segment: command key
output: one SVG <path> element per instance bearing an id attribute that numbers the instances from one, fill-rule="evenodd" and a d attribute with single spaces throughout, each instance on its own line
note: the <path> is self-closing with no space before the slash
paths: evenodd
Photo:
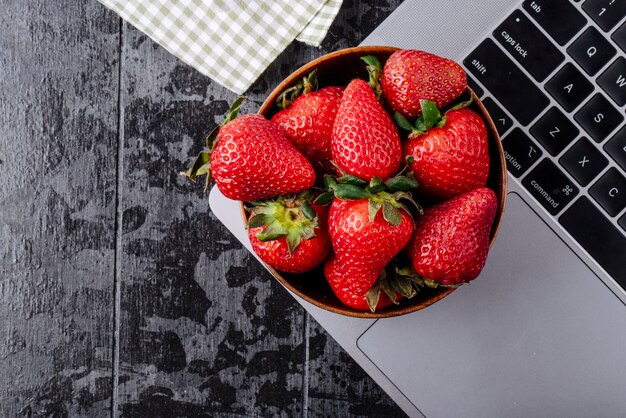
<path id="1" fill-rule="evenodd" d="M 522 181 L 523 186 L 546 208 L 551 215 L 556 215 L 577 195 L 579 190 L 569 178 L 550 160 L 545 159 L 537 164 Z"/>

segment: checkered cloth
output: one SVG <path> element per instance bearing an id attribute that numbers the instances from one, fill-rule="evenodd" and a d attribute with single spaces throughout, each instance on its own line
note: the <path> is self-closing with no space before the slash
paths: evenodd
<path id="1" fill-rule="evenodd" d="M 295 39 L 318 47 L 341 6 L 343 0 L 98 0 L 185 62 L 229 89 L 239 94 L 247 90 L 272 61 Z"/>

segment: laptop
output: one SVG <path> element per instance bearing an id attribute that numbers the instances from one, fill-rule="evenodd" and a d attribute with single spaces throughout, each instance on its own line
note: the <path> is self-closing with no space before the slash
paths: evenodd
<path id="1" fill-rule="evenodd" d="M 326 312 L 296 297 L 304 307 L 410 417 L 626 417 L 626 29 L 626 0 L 483 0 L 477 3 L 457 0 L 406 0 L 363 43 L 425 50 L 457 60 L 466 68 L 470 83 L 490 111 L 501 134 L 509 171 L 509 196 L 502 228 L 480 277 L 429 308 L 403 317 L 373 320 L 344 317 Z M 217 217 L 250 250 L 250 245 L 239 217 L 237 203 L 228 200 L 214 187 L 210 195 L 210 206 Z"/>

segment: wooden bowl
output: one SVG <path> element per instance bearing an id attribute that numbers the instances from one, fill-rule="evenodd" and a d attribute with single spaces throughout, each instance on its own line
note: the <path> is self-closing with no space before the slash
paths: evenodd
<path id="1" fill-rule="evenodd" d="M 370 318 L 381 318 L 407 314 L 425 308 L 447 296 L 455 290 L 454 288 L 423 289 L 414 298 L 401 300 L 399 305 L 393 305 L 375 312 L 359 311 L 344 305 L 333 293 L 324 276 L 322 266 L 304 274 L 292 274 L 280 273 L 271 267 L 266 265 L 269 270 L 282 285 L 311 304 L 328 311 L 353 317 Z M 320 88 L 327 86 L 345 86 L 354 78 L 368 79 L 367 71 L 360 57 L 367 55 L 375 55 L 383 64 L 397 48 L 384 46 L 365 46 L 345 49 L 330 53 L 314 60 L 303 66 L 284 79 L 265 100 L 258 113 L 269 119 L 279 110 L 275 105 L 276 98 L 284 90 L 300 80 L 313 69 L 317 69 Z M 500 227 L 506 200 L 507 184 L 506 164 L 500 138 L 495 126 L 486 109 L 472 90 L 468 88 L 468 92 L 472 95 L 475 102 L 469 107 L 481 115 L 487 126 L 489 141 L 489 151 L 491 163 L 487 186 L 494 190 L 498 198 L 498 208 L 490 234 L 490 244 L 492 246 Z M 244 222 L 248 219 L 242 203 L 242 215 Z"/>

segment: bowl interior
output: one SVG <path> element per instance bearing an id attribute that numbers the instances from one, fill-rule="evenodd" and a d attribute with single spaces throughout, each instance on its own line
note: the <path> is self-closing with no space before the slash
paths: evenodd
<path id="1" fill-rule="evenodd" d="M 335 313 L 356 317 L 369 318 L 379 318 L 401 315 L 422 309 L 450 294 L 454 289 L 450 288 L 424 289 L 413 298 L 373 313 L 355 310 L 342 304 L 332 291 L 324 277 L 321 266 L 305 274 L 292 274 L 280 273 L 270 267 L 269 269 L 279 282 L 296 294 L 316 306 Z M 368 46 L 351 48 L 334 52 L 321 57 L 303 66 L 285 78 L 267 98 L 261 107 L 258 113 L 270 118 L 279 110 L 275 105 L 276 98 L 283 90 L 299 81 L 313 69 L 317 69 L 320 88 L 328 86 L 345 86 L 354 78 L 368 79 L 368 75 L 361 57 L 367 55 L 376 55 L 382 63 L 398 48 L 382 46 Z M 487 186 L 494 190 L 498 198 L 498 210 L 491 231 L 490 244 L 493 244 L 501 223 L 506 200 L 507 180 L 506 165 L 500 139 L 494 124 L 485 108 L 469 87 L 468 91 L 473 97 L 475 102 L 469 107 L 481 115 L 487 126 L 489 141 L 489 150 L 491 162 Z M 242 216 L 247 220 L 247 216 L 242 206 Z"/>

